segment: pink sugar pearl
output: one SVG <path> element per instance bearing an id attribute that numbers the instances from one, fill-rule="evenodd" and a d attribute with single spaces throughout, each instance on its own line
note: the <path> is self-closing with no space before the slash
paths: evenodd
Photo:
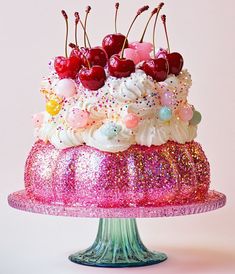
<path id="1" fill-rule="evenodd" d="M 180 106 L 178 109 L 177 113 L 178 115 L 181 120 L 186 122 L 191 120 L 193 116 L 193 110 L 191 106 L 187 104 Z"/>
<path id="2" fill-rule="evenodd" d="M 76 93 L 76 86 L 74 80 L 70 79 L 63 79 L 59 81 L 56 88 L 56 94 L 60 97 L 68 98 L 74 96 Z"/>
<path id="3" fill-rule="evenodd" d="M 124 120 L 125 122 L 126 127 L 129 129 L 131 129 L 137 127 L 140 119 L 141 118 L 137 117 L 139 116 L 133 113 L 129 113 L 129 115 L 128 113 Z"/>
<path id="4" fill-rule="evenodd" d="M 37 113 L 33 115 L 32 119 L 33 125 L 36 129 L 37 128 L 41 127 L 42 124 L 44 119 L 44 113 L 40 112 L 42 113 Z"/>
<path id="5" fill-rule="evenodd" d="M 171 106 L 175 104 L 175 100 L 174 95 L 173 93 L 169 91 L 164 91 L 166 92 L 163 92 L 160 99 L 161 101 L 161 105 L 169 107 L 170 106 Z"/>
<path id="6" fill-rule="evenodd" d="M 67 124 L 68 122 L 69 126 L 75 129 L 80 128 L 82 128 L 86 126 L 88 122 L 89 118 L 89 113 L 86 111 L 81 110 L 76 108 L 74 108 L 69 114 L 67 120 Z"/>
<path id="7" fill-rule="evenodd" d="M 137 50 L 129 48 L 126 48 L 124 51 L 124 56 L 126 59 L 130 59 L 131 60 L 136 64 L 138 64 L 140 62 L 140 58 Z"/>
<path id="8" fill-rule="evenodd" d="M 139 55 L 140 61 L 145 61 L 151 58 L 150 55 L 150 54 L 153 49 L 153 45 L 151 43 L 145 42 L 139 43 L 141 42 L 134 42 L 130 44 L 129 47 L 133 49 L 137 50 L 137 51 Z"/>

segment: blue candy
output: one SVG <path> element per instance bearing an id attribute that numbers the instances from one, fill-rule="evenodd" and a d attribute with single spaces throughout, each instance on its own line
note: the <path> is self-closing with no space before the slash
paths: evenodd
<path id="1" fill-rule="evenodd" d="M 172 112 L 170 108 L 166 107 L 162 107 L 159 112 L 159 116 L 160 120 L 165 121 L 169 121 L 172 117 Z"/>
<path id="2" fill-rule="evenodd" d="M 110 139 L 111 139 L 118 135 L 118 134 L 122 129 L 123 128 L 119 125 L 113 122 L 108 122 L 108 123 L 102 126 L 101 130 L 102 134 L 109 138 Z"/>

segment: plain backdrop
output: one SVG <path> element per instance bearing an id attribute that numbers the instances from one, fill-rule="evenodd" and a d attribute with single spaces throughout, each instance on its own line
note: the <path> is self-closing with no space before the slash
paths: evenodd
<path id="1" fill-rule="evenodd" d="M 69 262 L 66 257 L 71 253 L 89 246 L 94 239 L 97 229 L 98 219 L 67 218 L 39 215 L 22 212 L 10 208 L 7 203 L 7 197 L 9 193 L 23 188 L 23 173 L 26 156 L 33 142 L 31 115 L 44 109 L 44 101 L 39 92 L 39 84 L 42 76 L 47 74 L 47 63 L 51 57 L 63 54 L 64 40 L 64 21 L 60 14 L 62 8 L 66 9 L 71 16 L 76 9 L 82 13 L 88 4 L 93 5 L 88 30 L 92 45 L 100 45 L 102 39 L 105 35 L 114 31 L 113 24 L 114 2 L 110 0 L 44 0 L 38 1 L 24 0 L 18 1 L 0 0 L 0 79 L 0 172 L 1 176 L 0 191 L 0 274 L 31 274 L 120 273 L 120 270 L 100 269 L 80 266 Z M 138 220 L 140 233 L 145 244 L 150 248 L 167 252 L 169 260 L 159 265 L 136 269 L 123 269 L 121 273 L 202 274 L 235 274 L 235 178 L 234 174 L 235 134 L 235 57 L 235 39 L 234 35 L 235 23 L 235 2 L 231 0 L 220 1 L 216 0 L 167 0 L 164 11 L 167 15 L 172 50 L 181 52 L 184 57 L 186 67 L 192 73 L 193 83 L 189 100 L 202 112 L 203 120 L 199 127 L 197 140 L 202 144 L 211 165 L 211 188 L 226 193 L 228 200 L 226 207 L 217 211 L 200 215 L 170 218 Z M 153 8 L 158 2 L 153 0 L 122 0 L 119 21 L 119 31 L 125 32 L 138 7 L 148 3 Z M 143 15 L 136 24 L 131 34 L 130 40 L 138 40 L 148 15 Z M 162 27 L 158 26 L 158 46 L 166 46 Z M 151 40 L 151 29 L 147 36 Z M 72 32 L 69 40 L 73 41 Z M 73 17 L 69 22 L 73 23 Z"/>

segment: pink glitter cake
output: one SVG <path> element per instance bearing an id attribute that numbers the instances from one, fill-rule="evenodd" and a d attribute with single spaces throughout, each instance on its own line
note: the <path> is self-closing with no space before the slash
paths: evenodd
<path id="1" fill-rule="evenodd" d="M 85 38 L 84 47 L 79 47 L 76 36 L 76 44 L 70 44 L 72 49 L 69 57 L 67 51 L 67 38 L 65 57 L 61 56 L 52 59 L 49 64 L 50 74 L 42 80 L 41 91 L 46 100 L 46 111 L 33 115 L 36 141 L 28 157 L 25 168 L 25 185 L 27 198 L 46 204 L 98 208 L 117 208 L 152 207 L 183 205 L 203 202 L 207 198 L 210 182 L 210 171 L 207 159 L 200 145 L 196 141 L 197 127 L 201 120 L 201 114 L 188 101 L 188 93 L 191 86 L 191 77 L 187 70 L 183 68 L 183 56 L 176 52 L 171 53 L 169 43 L 167 49 L 155 50 L 155 45 L 149 42 L 144 42 L 145 31 L 139 42 L 129 42 L 128 37 L 130 30 L 127 36 L 117 33 L 108 35 L 103 39 L 102 46 L 91 48 L 87 34 Z M 154 30 L 158 16 L 163 4 L 161 4 L 151 12 L 148 22 L 155 16 Z M 144 12 L 148 10 L 148 5 L 138 10 L 134 21 Z M 75 27 L 80 23 L 84 29 L 78 13 L 75 13 Z M 165 14 L 162 19 L 168 42 Z M 63 16 L 68 24 L 68 15 L 62 10 Z M 87 15 L 91 11 L 88 6 Z"/>
<path id="2" fill-rule="evenodd" d="M 105 207 L 158 206 L 177 204 L 182 204 L 203 201 L 207 195 L 210 181 L 209 170 L 209 165 L 200 145 L 196 142 L 192 142 L 185 144 L 178 144 L 174 142 L 169 142 L 160 146 L 153 146 L 149 147 L 137 145 L 131 146 L 127 151 L 116 153 L 110 153 L 101 151 L 85 145 L 59 150 L 49 143 L 38 141 L 33 147 L 26 163 L 25 174 L 25 181 L 27 193 L 31 196 L 40 201 L 48 203 L 62 203 L 68 205 Z"/>

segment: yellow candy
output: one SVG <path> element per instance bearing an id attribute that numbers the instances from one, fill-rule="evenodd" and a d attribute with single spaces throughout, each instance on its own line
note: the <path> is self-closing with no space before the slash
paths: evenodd
<path id="1" fill-rule="evenodd" d="M 46 104 L 46 110 L 49 114 L 53 116 L 57 115 L 60 111 L 61 110 L 61 106 L 57 101 L 53 100 L 49 100 Z"/>

